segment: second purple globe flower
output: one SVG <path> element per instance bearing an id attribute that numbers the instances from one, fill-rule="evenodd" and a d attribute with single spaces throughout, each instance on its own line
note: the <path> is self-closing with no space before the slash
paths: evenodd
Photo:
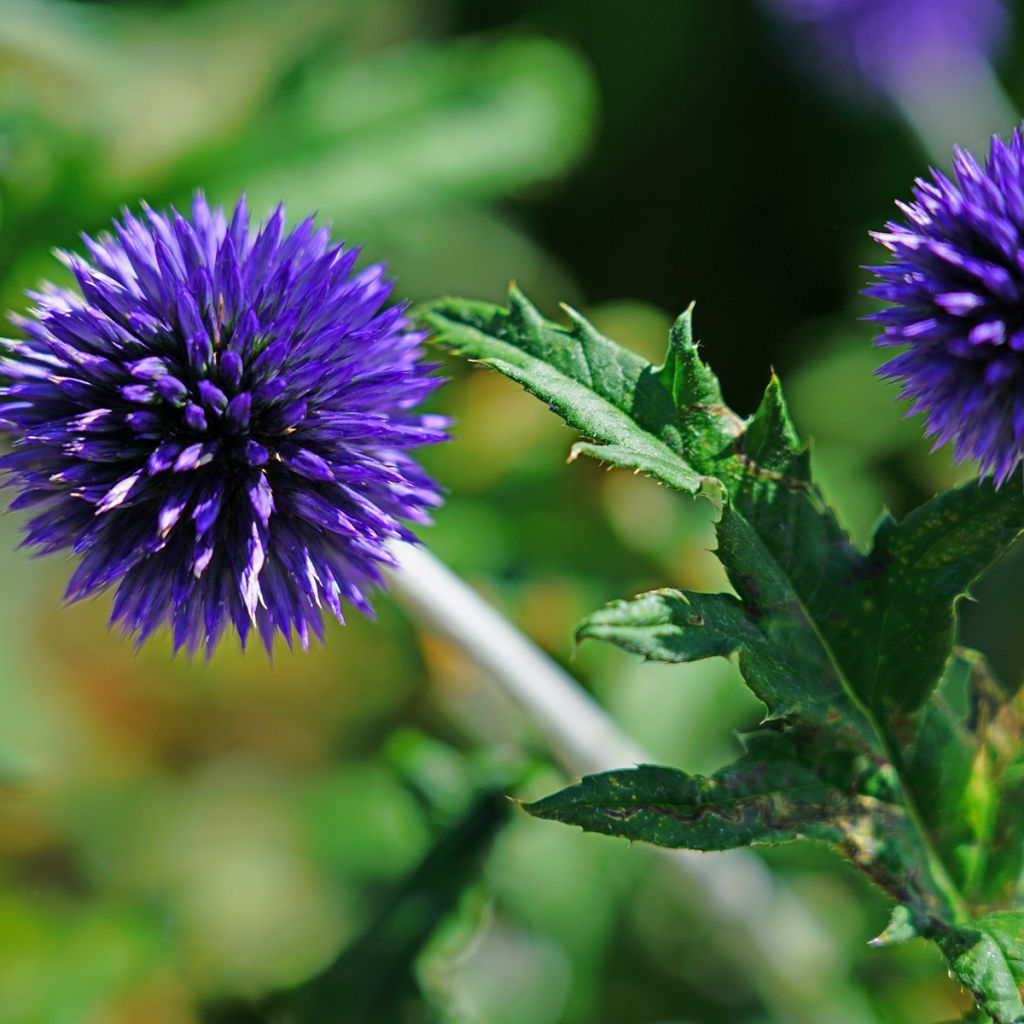
<path id="1" fill-rule="evenodd" d="M 983 474 L 993 474 L 997 486 L 1005 482 L 1024 459 L 1024 135 L 1017 129 L 1008 144 L 995 137 L 986 163 L 982 168 L 968 152 L 956 152 L 954 180 L 934 170 L 930 181 L 918 179 L 911 204 L 898 204 L 906 220 L 891 223 L 874 237 L 891 252 L 891 261 L 873 269 L 879 280 L 866 293 L 890 304 L 871 318 L 885 327 L 877 343 L 904 349 L 881 368 L 880 374 L 901 384 L 903 396 L 913 399 L 910 413 L 924 413 L 927 431 L 939 444 L 954 443 L 957 459 L 976 459 Z"/>
<path id="2" fill-rule="evenodd" d="M 358 250 L 330 243 L 329 232 L 309 219 L 286 233 L 282 207 L 255 229 L 241 200 L 230 219 L 197 196 L 189 219 L 146 209 L 142 219 L 125 212 L 112 234 L 84 240 L 90 258 L 63 253 L 82 293 L 51 287 L 33 295 L 31 316 L 16 319 L 26 338 L 10 342 L 0 364 L 0 426 L 14 442 L 0 464 L 18 493 L 11 508 L 34 508 L 24 542 L 41 553 L 69 550 L 81 558 L 67 589 L 71 600 L 116 587 L 111 620 L 142 641 L 164 622 L 171 627 L 175 646 L 213 648 L 226 626 L 234 626 L 243 642 L 254 627 L 269 650 L 276 632 L 307 645 L 311 634 L 322 637 L 322 608 L 341 619 L 344 602 L 368 612 L 367 590 L 381 581 L 380 564 L 393 562 L 387 546 L 392 539 L 413 539 L 407 524 L 427 522 L 440 491 L 409 455 L 409 449 L 446 439 L 444 420 L 414 410 L 441 382 L 420 358 L 424 333 L 412 329 L 400 305 L 388 305 L 391 286 L 379 264 L 355 272 Z"/>

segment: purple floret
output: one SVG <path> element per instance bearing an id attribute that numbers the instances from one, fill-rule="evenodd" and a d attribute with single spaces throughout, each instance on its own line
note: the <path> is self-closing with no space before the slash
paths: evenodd
<path id="1" fill-rule="evenodd" d="M 251 227 L 243 198 L 229 222 L 200 195 L 193 202 L 191 223 L 178 213 L 124 213 L 111 235 L 83 239 L 90 258 L 62 253 L 82 293 L 46 286 L 27 318 L 14 318 L 26 338 L 10 342 L 0 364 L 0 427 L 14 443 L 0 465 L 18 494 L 10 508 L 33 508 L 24 543 L 43 554 L 69 549 L 80 559 L 66 591 L 73 601 L 116 586 L 111 621 L 141 642 L 164 622 L 172 629 L 175 647 L 212 649 L 229 623 L 244 641 L 253 626 L 269 650 L 276 632 L 307 645 L 311 632 L 322 639 L 324 607 L 341 621 L 344 602 L 368 613 L 367 592 L 382 582 L 380 564 L 393 564 L 387 541 L 413 538 L 405 523 L 427 523 L 440 492 L 406 451 L 445 439 L 444 420 L 412 411 L 441 382 L 420 359 L 425 333 L 411 329 L 402 306 L 386 305 L 392 287 L 379 264 L 355 272 L 357 249 L 331 245 L 328 230 L 309 219 L 286 234 L 282 207 L 257 229 Z"/>
<path id="2" fill-rule="evenodd" d="M 883 377 L 902 383 L 902 396 L 914 399 L 908 414 L 924 413 L 928 435 L 936 438 L 936 447 L 953 441 L 957 459 L 976 459 L 983 474 L 992 474 L 998 487 L 1014 472 L 1024 455 L 1024 137 L 1018 128 L 1007 145 L 995 137 L 984 169 L 970 154 L 957 150 L 954 181 L 933 170 L 931 181 L 917 179 L 912 204 L 898 204 L 907 222 L 891 224 L 873 236 L 893 254 L 889 264 L 871 269 L 879 280 L 865 293 L 892 304 L 871 318 L 886 327 L 877 344 L 904 348 L 878 371 Z"/>

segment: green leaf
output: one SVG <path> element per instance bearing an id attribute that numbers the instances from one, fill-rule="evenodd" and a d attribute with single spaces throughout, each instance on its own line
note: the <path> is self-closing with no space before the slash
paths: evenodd
<path id="1" fill-rule="evenodd" d="M 929 931 L 930 922 L 918 918 L 906 905 L 900 904 L 894 908 L 889 923 L 883 931 L 868 944 L 880 948 L 902 944 L 925 935 Z"/>
<path id="2" fill-rule="evenodd" d="M 577 639 L 600 638 L 650 659 L 665 662 L 690 662 L 739 652 L 741 672 L 753 692 L 767 706 L 770 719 L 796 718 L 817 724 L 860 723 L 862 734 L 867 735 L 870 728 L 848 698 L 816 634 L 801 614 L 777 614 L 786 601 L 784 593 L 778 602 L 770 591 L 774 565 L 769 558 L 755 578 L 763 581 L 760 593 L 768 610 L 758 618 L 735 597 L 727 594 L 688 593 L 667 589 L 650 592 L 630 601 L 617 601 L 585 618 L 577 629 Z"/>
<path id="3" fill-rule="evenodd" d="M 989 482 L 975 482 L 939 495 L 899 522 L 886 516 L 877 530 L 871 552 L 858 553 L 815 490 L 805 454 L 799 450 L 780 391 L 774 378 L 742 441 L 752 461 L 733 498 L 739 517 L 724 516 L 718 528 L 720 555 L 738 592 L 756 606 L 767 604 L 759 594 L 767 567 L 746 565 L 759 540 L 777 567 L 773 575 L 787 579 L 788 590 L 829 650 L 832 663 L 852 694 L 885 727 L 893 717 L 921 708 L 935 688 L 950 657 L 955 640 L 955 606 L 986 568 L 1004 553 L 1024 528 L 1024 492 L 1012 487 L 997 492 Z"/>
<path id="4" fill-rule="evenodd" d="M 579 450 L 610 463 L 643 471 L 673 487 L 690 494 L 701 493 L 706 481 L 683 457 L 679 428 L 672 400 L 649 363 L 606 338 L 575 313 L 571 330 L 546 322 L 515 287 L 510 293 L 508 311 L 487 303 L 441 300 L 420 311 L 420 318 L 434 333 L 438 345 L 496 368 L 542 400 L 599 448 L 589 445 Z"/>
<path id="5" fill-rule="evenodd" d="M 864 703 L 884 716 L 920 708 L 934 688 L 950 656 L 955 641 L 956 605 L 982 573 L 1008 549 L 1024 528 L 1024 491 L 1011 485 L 998 492 L 988 481 L 975 482 L 941 493 L 908 515 L 901 523 L 885 516 L 877 530 L 871 553 L 861 562 L 853 614 L 843 642 L 836 638 L 840 656 L 850 665 L 850 677 Z"/>
<path id="6" fill-rule="evenodd" d="M 984 658 L 976 652 L 960 648 L 947 667 L 940 689 L 917 714 L 896 724 L 901 774 L 936 848 L 970 904 L 978 910 L 1011 903 L 1024 865 L 1024 818 L 1019 811 L 1024 804 L 1024 698 L 1009 700 L 991 675 Z M 953 710 L 952 702 L 961 703 L 969 701 L 970 714 L 962 717 Z"/>
<path id="7" fill-rule="evenodd" d="M 791 766 L 747 763 L 708 778 L 690 775 L 675 769 L 650 765 L 585 777 L 579 784 L 525 807 L 534 816 L 577 825 L 587 830 L 668 847 L 705 851 L 790 841 L 802 836 L 837 841 L 841 837 L 825 807 L 834 791 L 799 765 Z"/>
<path id="8" fill-rule="evenodd" d="M 693 340 L 691 310 L 674 324 L 664 365 L 657 367 L 618 347 L 574 312 L 570 329 L 549 323 L 515 290 L 508 310 L 450 299 L 435 303 L 420 314 L 440 345 L 495 367 L 543 399 L 585 437 L 573 450 L 652 475 L 683 492 L 711 497 L 718 507 L 717 550 L 734 594 L 697 594 L 663 590 L 599 611 L 581 623 L 578 636 L 602 638 L 649 658 L 673 662 L 737 654 L 744 679 L 765 704 L 784 745 L 809 730 L 827 747 L 870 758 L 891 783 L 892 795 L 865 810 L 862 800 L 877 798 L 842 781 L 795 792 L 785 784 L 796 754 L 751 768 L 750 756 L 709 780 L 652 768 L 591 779 L 530 809 L 616 834 L 705 848 L 811 834 L 831 840 L 877 879 L 895 862 L 872 829 L 889 821 L 910 891 L 942 894 L 924 901 L 939 921 L 962 921 L 970 914 L 958 885 L 983 893 L 1013 873 L 1013 856 L 993 859 L 992 843 L 1020 850 L 1006 807 L 1024 770 L 993 752 L 990 732 L 960 721 L 934 694 L 954 652 L 957 602 L 1024 528 L 1024 490 L 977 482 L 942 494 L 899 522 L 885 516 L 867 553 L 852 544 L 812 478 L 809 454 L 800 442 L 775 376 L 750 420 L 739 418 L 724 402 L 718 381 Z M 715 799 L 734 785 L 744 790 L 742 800 L 727 807 Z M 759 792 L 754 777 L 770 788 Z"/>
<path id="9" fill-rule="evenodd" d="M 1016 744 L 1013 754 L 1000 756 L 997 750 L 993 751 L 995 766 L 991 776 L 996 795 L 992 836 L 987 851 L 984 897 L 990 904 L 1004 903 L 1017 894 L 1021 878 L 1024 873 L 1024 815 L 1020 812 L 1024 804 L 1024 746 L 1021 742 L 1020 724 L 1024 717 L 1019 701 L 1013 713 L 1016 725 Z"/>
<path id="10" fill-rule="evenodd" d="M 949 961 L 953 974 L 974 996 L 979 1008 L 997 1024 L 1022 1024 L 1024 1020 L 1024 1003 L 1021 996 L 1021 988 L 1024 984 L 1024 912 L 1000 911 L 977 918 L 964 927 L 950 930 L 939 939 L 939 944 Z"/>
<path id="11" fill-rule="evenodd" d="M 717 470 L 721 461 L 732 457 L 736 440 L 743 432 L 745 424 L 724 402 L 718 379 L 708 365 L 700 358 L 692 329 L 693 308 L 692 304 L 674 323 L 669 336 L 669 345 L 664 364 L 655 371 L 663 386 L 670 395 L 677 417 L 683 450 L 694 463 Z"/>
<path id="12" fill-rule="evenodd" d="M 939 851 L 961 888 L 968 887 L 978 872 L 980 851 L 989 829 L 971 811 L 970 805 L 976 796 L 972 781 L 975 777 L 978 748 L 978 740 L 952 710 L 940 694 L 936 694 L 906 727 L 905 736 L 898 749 L 903 777 L 920 811 L 921 817 Z M 948 667 L 947 677 L 960 676 L 970 671 L 970 662 L 959 654 Z"/>
<path id="13" fill-rule="evenodd" d="M 748 752 L 736 762 L 709 777 L 688 774 L 675 769 L 649 765 L 585 777 L 580 783 L 524 807 L 534 816 L 576 825 L 586 830 L 672 848 L 712 851 L 752 845 L 772 845 L 800 839 L 820 840 L 836 848 L 895 898 L 913 904 L 920 913 L 931 913 L 937 907 L 937 897 L 919 886 L 922 851 L 902 808 L 856 790 L 864 788 L 856 757 L 835 749 L 819 736 L 804 735 L 803 739 L 774 732 L 764 732 L 748 737 Z"/>
<path id="14" fill-rule="evenodd" d="M 1009 700 L 992 677 L 984 661 L 977 657 L 972 676 L 973 722 L 976 750 L 963 811 L 977 838 L 977 869 L 971 879 L 975 899 L 981 904 L 991 906 L 1005 905 L 1015 900 L 1024 868 L 1024 786 L 1024 692 Z"/>
<path id="15" fill-rule="evenodd" d="M 513 288 L 508 311 L 486 304 L 443 299 L 421 310 L 421 317 L 443 347 L 493 366 L 541 398 L 587 438 L 573 449 L 613 464 L 644 471 L 688 494 L 705 494 L 721 507 L 718 554 L 747 613 L 776 644 L 798 646 L 822 665 L 825 696 L 798 710 L 806 691 L 797 684 L 785 704 L 814 718 L 845 691 L 844 716 L 857 718 L 850 701 L 861 703 L 886 729 L 891 718 L 923 707 L 951 656 L 955 635 L 955 606 L 976 579 L 1024 529 L 1024 491 L 976 483 L 941 494 L 899 523 L 887 516 L 879 526 L 871 553 L 857 551 L 813 483 L 808 454 L 800 445 L 777 378 L 772 376 L 759 409 L 745 422 L 725 405 L 716 376 L 702 359 L 692 333 L 692 308 L 674 324 L 664 365 L 657 368 L 605 338 L 574 311 L 570 329 L 548 322 Z"/>

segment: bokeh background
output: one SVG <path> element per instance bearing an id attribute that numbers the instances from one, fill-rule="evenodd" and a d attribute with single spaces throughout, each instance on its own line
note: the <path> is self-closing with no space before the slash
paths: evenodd
<path id="1" fill-rule="evenodd" d="M 657 359 L 672 316 L 696 298 L 698 331 L 736 409 L 750 411 L 773 365 L 780 372 L 833 504 L 861 539 L 885 504 L 900 513 L 970 471 L 929 450 L 874 370 L 861 265 L 879 259 L 867 237 L 929 163 L 946 164 L 953 141 L 976 145 L 992 130 L 1009 130 L 1024 99 L 1024 65 L 1015 4 L 931 3 L 931 30 L 880 22 L 868 31 L 868 52 L 890 54 L 885 67 L 815 18 L 847 0 L 491 0 L 200 0 L 143 4 L 0 0 L 0 305 L 20 309 L 23 289 L 60 272 L 49 251 L 103 227 L 122 204 L 185 202 L 197 186 L 228 203 L 243 189 L 257 211 L 285 199 L 294 217 L 313 210 L 394 270 L 400 294 L 415 300 L 449 292 L 500 301 L 511 277 L 552 317 L 565 299 L 617 339 Z M 865 945 L 885 924 L 885 902 L 847 868 L 816 848 L 768 850 L 762 881 L 790 894 L 808 913 L 804 934 L 775 936 L 793 961 L 786 978 L 765 978 L 740 933 L 651 851 L 527 818 L 504 797 L 538 795 L 566 781 L 532 727 L 465 659 L 380 596 L 377 621 L 330 628 L 326 647 L 267 658 L 224 645 L 209 664 L 172 657 L 165 636 L 138 653 L 106 631 L 107 602 L 61 606 L 68 565 L 18 553 L 18 516 L 0 517 L 0 1023 L 5 1024 L 330 1024 L 922 1024 L 958 1018 L 965 1003 L 932 950 L 917 944 L 879 954 Z M 610 649 L 571 650 L 574 622 L 602 602 L 656 585 L 720 588 L 704 512 L 642 479 L 564 460 L 571 435 L 545 408 L 496 375 L 455 365 L 435 404 L 457 418 L 456 440 L 424 458 L 451 494 L 426 542 L 585 684 L 634 737 L 665 762 L 709 772 L 730 758 L 760 711 L 726 661 L 676 668 L 643 665 Z M 1019 555 L 987 579 L 965 620 L 966 639 L 985 648 L 1011 688 L 1024 674 Z M 990 17 L 979 41 L 956 18 Z M 912 13 L 919 0 L 860 4 Z"/>

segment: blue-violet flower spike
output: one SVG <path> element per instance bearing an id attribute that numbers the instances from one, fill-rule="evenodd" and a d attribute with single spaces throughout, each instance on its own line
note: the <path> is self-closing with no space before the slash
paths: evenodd
<path id="1" fill-rule="evenodd" d="M 908 414 L 924 413 L 928 435 L 936 438 L 936 447 L 953 441 L 957 459 L 976 459 L 983 475 L 992 474 L 998 487 L 1014 472 L 1024 456 L 1024 137 L 1018 128 L 1008 145 L 995 137 L 985 167 L 960 149 L 954 159 L 955 181 L 934 170 L 930 181 L 917 179 L 912 204 L 899 204 L 906 223 L 891 223 L 874 237 L 893 254 L 889 264 L 871 269 L 879 279 L 866 293 L 892 305 L 870 318 L 885 326 L 877 344 L 904 348 L 877 371 L 884 377 L 902 383 L 902 396 L 914 399 Z"/>
<path id="2" fill-rule="evenodd" d="M 386 543 L 392 538 L 413 539 L 405 522 L 425 523 L 440 491 L 409 456 L 407 449 L 445 439 L 443 419 L 412 411 L 440 382 L 420 359 L 424 333 L 412 330 L 401 306 L 386 305 L 391 288 L 378 264 L 356 272 L 357 249 L 331 244 L 328 230 L 308 219 L 288 234 L 280 207 L 258 228 L 251 228 L 243 198 L 229 220 L 198 195 L 189 221 L 177 212 L 124 213 L 111 234 L 83 238 L 88 258 L 62 252 L 82 294 L 50 286 L 29 295 L 35 303 L 28 318 L 14 317 L 25 338 L 7 343 L 0 364 L 0 427 L 14 442 L 0 464 L 17 493 L 11 508 L 34 508 L 24 542 L 42 554 L 68 549 L 80 558 L 66 592 L 73 601 L 116 585 L 111 620 L 141 642 L 164 622 L 172 629 L 175 647 L 213 649 L 226 626 L 233 625 L 244 643 L 252 626 L 270 650 L 276 631 L 307 646 L 311 632 L 322 639 L 324 607 L 341 620 L 343 602 L 369 613 L 367 590 L 382 582 L 380 564 L 393 562 Z"/>

